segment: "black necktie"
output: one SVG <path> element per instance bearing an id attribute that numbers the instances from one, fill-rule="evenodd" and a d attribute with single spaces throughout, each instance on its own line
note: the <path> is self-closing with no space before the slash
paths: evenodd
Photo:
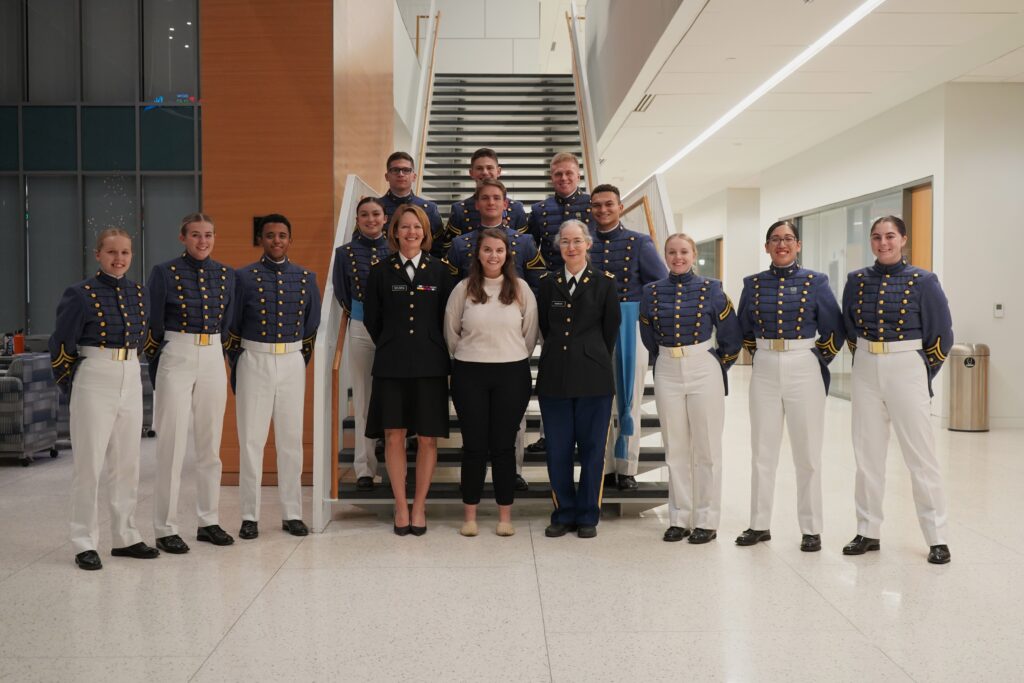
<path id="1" fill-rule="evenodd" d="M 568 284 L 570 294 L 573 294 L 577 284 L 576 277 L 570 277 Z"/>

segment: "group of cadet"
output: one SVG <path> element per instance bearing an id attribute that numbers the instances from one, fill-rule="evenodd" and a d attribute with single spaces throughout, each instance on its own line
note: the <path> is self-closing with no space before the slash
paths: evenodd
<path id="1" fill-rule="evenodd" d="M 668 237 L 662 258 L 649 235 L 624 228 L 620 190 L 608 184 L 581 191 L 579 162 L 571 153 L 556 153 L 549 165 L 554 194 L 526 210 L 508 197 L 495 151 L 483 147 L 471 157 L 474 196 L 453 204 L 446 226 L 435 204 L 414 194 L 415 166 L 411 155 L 397 151 L 386 160 L 387 193 L 359 200 L 353 238 L 334 252 L 333 291 L 343 310 L 342 343 L 348 344 L 357 436 L 354 463 L 358 489 L 373 490 L 381 449 L 395 501 L 394 534 L 426 534 L 426 501 L 437 457 L 437 438 L 449 437 L 448 398 L 456 405 L 463 439 L 463 536 L 478 535 L 477 510 L 489 462 L 499 514 L 497 535 L 511 536 L 513 492 L 529 489 L 522 475 L 526 406 L 535 387 L 544 431 L 532 450 L 545 452 L 554 505 L 546 536 L 596 537 L 603 488 L 636 489 L 645 375 L 653 360 L 655 393 L 670 480 L 669 525 L 663 540 L 704 544 L 716 538 L 720 515 L 724 410 L 728 370 L 745 346 L 754 357 L 750 391 L 752 463 L 751 524 L 735 541 L 743 547 L 769 540 L 774 484 L 784 422 L 789 430 L 797 476 L 801 551 L 821 550 L 821 456 L 829 364 L 845 341 L 853 352 L 852 410 L 858 533 L 842 552 L 853 555 L 879 549 L 889 424 L 893 425 L 912 476 L 915 502 L 932 563 L 948 563 L 945 502 L 929 418 L 930 385 L 953 341 L 948 304 L 935 276 L 905 262 L 906 227 L 898 217 L 881 217 L 870 229 L 875 265 L 849 273 L 840 310 L 825 275 L 801 267 L 798 226 L 783 220 L 769 227 L 764 247 L 772 262 L 768 270 L 746 278 L 737 310 L 717 280 L 696 273 L 697 245 L 683 233 Z M 228 359 L 238 412 L 242 539 L 257 538 L 262 455 L 271 419 L 275 427 L 283 529 L 298 536 L 309 532 L 301 520 L 302 415 L 305 373 L 320 316 L 316 274 L 287 260 L 292 228 L 285 216 L 269 215 L 259 222 L 263 258 L 236 271 L 210 259 L 215 229 L 209 216 L 194 213 L 181 222 L 184 255 L 154 268 L 145 288 L 123 278 L 131 263 L 131 238 L 121 230 L 105 230 L 97 240 L 98 275 L 65 290 L 50 346 L 56 380 L 69 393 L 75 462 L 71 531 L 78 567 L 98 570 L 97 492 L 100 472 L 106 461 L 115 556 L 146 558 L 189 551 L 176 523 L 181 470 L 190 417 L 195 421 L 198 540 L 227 546 L 235 540 L 219 526 L 220 436 L 226 396 L 221 346 Z M 157 466 L 154 549 L 143 542 L 134 522 L 141 420 L 138 350 L 147 355 L 156 393 Z M 416 449 L 412 508 L 406 497 L 407 458 Z M 542 346 L 536 385 L 532 387 L 529 359 L 539 341 Z"/>

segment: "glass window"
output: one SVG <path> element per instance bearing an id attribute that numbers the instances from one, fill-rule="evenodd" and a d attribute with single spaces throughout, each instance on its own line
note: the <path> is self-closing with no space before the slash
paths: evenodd
<path id="1" fill-rule="evenodd" d="M 698 257 L 696 265 L 696 272 L 707 277 L 721 279 L 722 275 L 720 268 L 719 255 L 720 246 L 722 242 L 722 238 L 715 238 L 698 243 L 697 246 Z"/>
<path id="2" fill-rule="evenodd" d="M 83 170 L 93 171 L 124 170 L 131 171 L 135 170 L 135 107 L 82 107 L 82 162 Z"/>
<path id="3" fill-rule="evenodd" d="M 90 102 L 128 103 L 137 101 L 138 70 L 138 29 L 136 0 L 86 0 L 81 5 L 82 19 L 83 100 Z"/>
<path id="4" fill-rule="evenodd" d="M 197 13 L 195 0 L 143 0 L 144 101 L 161 103 L 192 102 L 198 99 L 197 50 L 196 35 Z"/>
<path id="5" fill-rule="evenodd" d="M 141 114 L 141 170 L 191 170 L 195 168 L 194 153 L 193 107 L 158 107 L 143 110 Z"/>
<path id="6" fill-rule="evenodd" d="M 73 102 L 79 99 L 79 66 L 78 62 L 79 46 L 75 0 L 33 0 L 27 4 L 29 101 L 36 103 L 60 103 Z"/>
<path id="7" fill-rule="evenodd" d="M 67 170 L 76 170 L 77 166 L 75 107 L 23 107 L 24 166 L 26 170 L 56 171 Z"/>
<path id="8" fill-rule="evenodd" d="M 193 177 L 146 177 L 143 181 L 143 228 L 145 255 L 145 271 L 147 275 L 154 265 L 178 256 L 183 252 L 183 247 L 179 239 L 181 218 L 190 213 L 199 210 Z"/>
<path id="9" fill-rule="evenodd" d="M 33 334 L 47 334 L 53 331 L 56 308 L 64 288 L 84 277 L 83 264 L 84 255 L 77 194 L 77 179 L 73 177 L 30 177 L 27 182 L 26 209 L 29 261 L 29 332 Z"/>
<path id="10" fill-rule="evenodd" d="M 0 102 L 9 103 L 21 102 L 23 98 L 22 91 L 22 83 L 23 63 L 22 58 L 23 38 L 23 30 L 21 16 L 22 4 L 21 0 L 0 0 Z"/>
<path id="11" fill-rule="evenodd" d="M 25 327 L 24 231 L 21 219 L 21 191 L 16 177 L 0 177 L 0 226 L 4 226 L 4 248 L 0 250 L 0 290 L 3 294 L 4 305 L 0 307 L 0 332 L 11 332 Z"/>
<path id="12" fill-rule="evenodd" d="M 16 107 L 0 107 L 0 170 L 18 170 L 18 116 Z"/>
<path id="13" fill-rule="evenodd" d="M 92 252 L 98 233 L 107 228 L 121 228 L 137 239 L 138 214 L 137 207 L 135 178 L 130 176 L 89 176 L 84 178 L 84 219 L 85 223 L 84 240 L 86 252 L 84 258 L 84 272 L 92 272 L 96 265 Z M 132 265 L 127 275 L 131 280 L 139 281 L 142 270 L 142 240 L 135 239 L 133 245 L 134 255 Z"/>

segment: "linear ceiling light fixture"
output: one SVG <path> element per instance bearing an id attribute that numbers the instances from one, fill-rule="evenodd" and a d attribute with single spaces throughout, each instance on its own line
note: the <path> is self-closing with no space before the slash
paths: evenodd
<path id="1" fill-rule="evenodd" d="M 883 3 L 886 0 L 867 0 L 818 39 L 772 76 L 744 98 L 694 139 L 656 169 L 652 175 L 664 173 L 706 141 L 754 103 L 810 60 Z"/>

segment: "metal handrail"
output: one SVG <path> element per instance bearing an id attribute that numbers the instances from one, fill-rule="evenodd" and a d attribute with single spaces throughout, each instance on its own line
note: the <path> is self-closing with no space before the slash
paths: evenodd
<path id="1" fill-rule="evenodd" d="M 422 104 L 418 107 L 413 129 L 413 143 L 412 148 L 415 152 L 417 176 L 415 191 L 418 195 L 421 188 L 426 150 L 427 130 L 429 123 L 429 113 L 432 102 L 434 86 L 434 73 L 439 24 L 441 17 L 441 11 L 434 11 L 434 4 L 432 0 L 430 14 L 432 18 L 428 21 L 427 38 L 428 51 L 426 59 L 422 60 L 417 100 Z"/>
<path id="2" fill-rule="evenodd" d="M 593 129 L 593 116 L 588 79 L 584 63 L 583 49 L 580 43 L 581 23 L 585 18 L 578 15 L 575 3 L 571 3 L 571 13 L 565 13 L 570 39 L 572 59 L 572 71 L 576 94 L 576 101 L 583 151 L 586 186 L 591 189 L 599 184 L 598 175 L 598 161 L 594 156 L 597 145 Z"/>

